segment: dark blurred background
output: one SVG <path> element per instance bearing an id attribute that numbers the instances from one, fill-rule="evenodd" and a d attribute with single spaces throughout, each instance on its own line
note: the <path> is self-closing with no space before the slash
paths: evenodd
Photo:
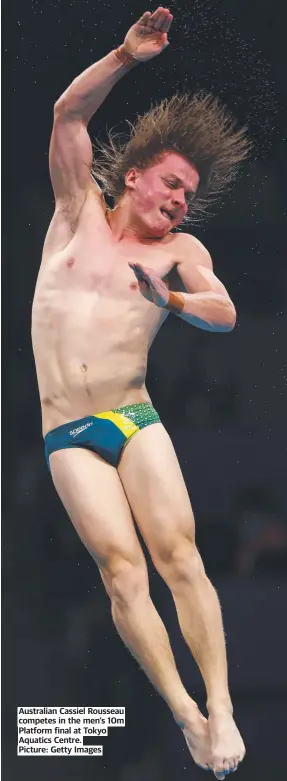
<path id="1" fill-rule="evenodd" d="M 169 7 L 175 16 L 168 49 L 161 57 L 131 73 L 117 85 L 90 125 L 91 136 L 105 136 L 105 127 L 127 130 L 125 121 L 177 90 L 206 88 L 221 98 L 242 124 L 247 123 L 254 146 L 253 159 L 243 167 L 241 178 L 213 217 L 193 230 L 213 255 L 215 271 L 227 287 L 239 316 L 234 332 L 225 335 L 202 332 L 171 316 L 152 348 L 148 377 L 148 391 L 174 441 L 196 516 L 198 545 L 223 607 L 235 715 L 247 745 L 247 756 L 237 775 L 243 781 L 282 781 L 286 778 L 286 669 L 287 479 L 286 350 L 286 153 L 285 140 L 287 112 L 284 9 L 281 0 L 180 0 Z M 122 644 L 111 621 L 109 602 L 94 564 L 79 541 L 55 493 L 44 459 L 39 402 L 30 339 L 31 304 L 45 235 L 53 212 L 53 197 L 48 175 L 48 149 L 55 101 L 78 73 L 121 43 L 128 28 L 144 10 L 156 10 L 149 0 L 106 0 L 3 0 L 3 157 L 3 419 L 3 710 L 4 718 L 3 765 L 4 781 L 48 781 L 52 773 L 54 781 L 180 781 L 205 777 L 194 765 L 181 735 L 168 710 Z M 112 730 L 104 740 L 104 758 L 16 758 L 16 705 L 126 705 L 127 728 Z M 178 666 L 187 688 L 204 708 L 203 683 L 180 635 L 170 594 L 148 560 L 152 595 L 169 631 Z"/>

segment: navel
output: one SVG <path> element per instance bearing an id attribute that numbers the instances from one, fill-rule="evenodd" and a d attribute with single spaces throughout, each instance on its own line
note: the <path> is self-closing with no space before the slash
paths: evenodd
<path id="1" fill-rule="evenodd" d="M 88 397 L 92 397 L 92 393 L 87 383 L 87 379 L 86 378 L 84 382 L 85 386 L 85 391 Z M 84 374 L 86 374 L 88 367 L 87 365 L 83 363 L 81 366 L 81 369 Z"/>

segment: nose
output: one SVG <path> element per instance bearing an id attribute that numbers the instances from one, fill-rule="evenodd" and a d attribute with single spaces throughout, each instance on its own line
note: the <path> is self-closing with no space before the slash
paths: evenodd
<path id="1" fill-rule="evenodd" d="M 175 207 L 185 208 L 187 206 L 186 203 L 185 195 L 184 191 L 181 192 L 177 191 L 176 195 L 173 196 L 173 203 Z"/>

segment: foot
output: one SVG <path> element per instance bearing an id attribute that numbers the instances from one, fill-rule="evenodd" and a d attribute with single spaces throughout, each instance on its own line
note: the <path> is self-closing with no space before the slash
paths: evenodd
<path id="1" fill-rule="evenodd" d="M 199 709 L 197 709 L 197 713 L 193 714 L 191 720 L 187 719 L 183 722 L 178 722 L 182 730 L 189 750 L 196 764 L 206 770 L 212 769 L 212 763 L 211 744 L 208 723 L 207 719 L 200 713 Z"/>
<path id="2" fill-rule="evenodd" d="M 244 744 L 238 729 L 230 712 L 225 712 L 209 714 L 208 725 L 211 744 L 211 765 L 216 778 L 220 780 L 224 779 L 226 775 L 237 770 L 238 765 L 243 759 L 246 753 Z"/>

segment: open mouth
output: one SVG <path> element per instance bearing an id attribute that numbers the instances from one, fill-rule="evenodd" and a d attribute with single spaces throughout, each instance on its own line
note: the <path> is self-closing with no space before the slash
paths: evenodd
<path id="1" fill-rule="evenodd" d="M 161 214 L 171 222 L 172 222 L 173 218 L 173 215 L 165 209 L 163 208 L 161 209 L 160 210 Z"/>

